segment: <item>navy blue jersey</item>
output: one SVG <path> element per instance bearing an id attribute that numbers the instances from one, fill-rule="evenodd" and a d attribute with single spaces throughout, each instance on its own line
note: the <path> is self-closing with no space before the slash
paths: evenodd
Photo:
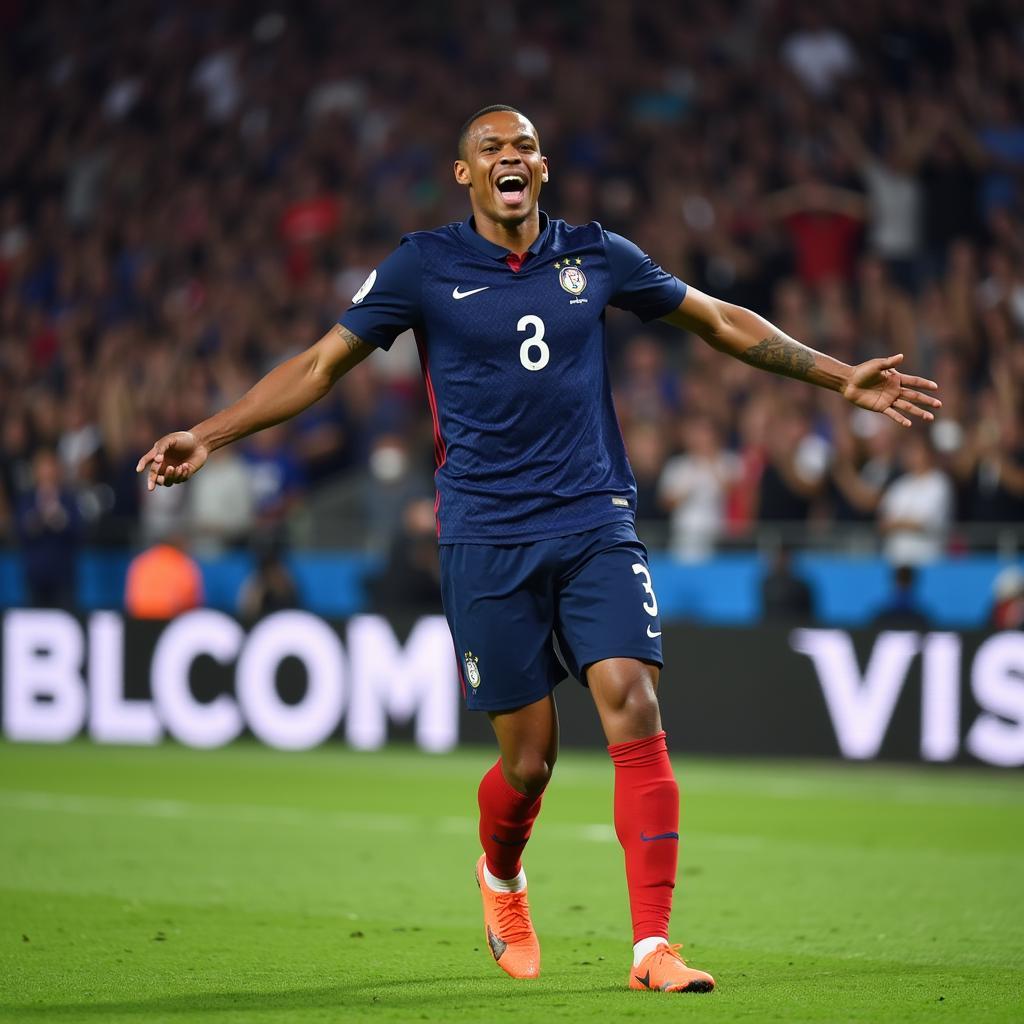
<path id="1" fill-rule="evenodd" d="M 368 278 L 339 322 L 365 342 L 387 350 L 399 333 L 411 328 L 416 334 L 435 431 L 438 538 L 442 543 L 540 540 L 584 531 L 607 523 L 633 519 L 636 489 L 613 407 L 605 347 L 605 306 L 610 305 L 632 311 L 645 321 L 667 314 L 681 303 L 687 286 L 659 267 L 633 243 L 593 223 L 575 227 L 541 214 L 541 231 L 517 273 L 508 263 L 509 251 L 479 236 L 470 220 L 403 236 L 401 243 Z"/>

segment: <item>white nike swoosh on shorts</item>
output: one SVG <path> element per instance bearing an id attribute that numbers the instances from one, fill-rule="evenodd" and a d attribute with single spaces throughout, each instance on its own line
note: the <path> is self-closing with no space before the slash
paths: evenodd
<path id="1" fill-rule="evenodd" d="M 458 286 L 452 291 L 452 299 L 459 300 L 489 289 L 490 286 L 486 286 L 466 291 L 460 291 Z"/>
<path id="2" fill-rule="evenodd" d="M 652 632 L 650 624 L 647 627 L 647 634 L 649 638 L 656 638 L 661 635 L 662 635 L 662 631 Z"/>

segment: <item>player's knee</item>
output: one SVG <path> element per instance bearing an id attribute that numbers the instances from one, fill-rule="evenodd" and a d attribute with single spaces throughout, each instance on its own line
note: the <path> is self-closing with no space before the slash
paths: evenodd
<path id="1" fill-rule="evenodd" d="M 605 676 L 600 682 L 601 694 L 599 703 L 603 706 L 603 717 L 610 716 L 617 720 L 617 724 L 638 736 L 648 735 L 660 728 L 660 714 L 653 671 L 646 664 L 638 663 L 624 667 L 609 676 Z"/>
<path id="2" fill-rule="evenodd" d="M 550 780 L 553 770 L 555 758 L 552 754 L 536 752 L 524 752 L 510 762 L 503 760 L 503 767 L 506 778 L 516 790 L 528 796 L 536 797 L 542 793 Z"/>
<path id="3" fill-rule="evenodd" d="M 640 735 L 646 735 L 658 729 L 660 722 L 660 711 L 655 691 L 648 678 L 639 681 L 628 690 L 620 715 L 628 721 Z"/>

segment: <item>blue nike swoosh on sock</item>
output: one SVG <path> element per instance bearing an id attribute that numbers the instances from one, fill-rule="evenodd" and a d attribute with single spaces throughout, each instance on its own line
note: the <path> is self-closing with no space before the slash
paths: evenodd
<path id="1" fill-rule="evenodd" d="M 495 834 L 490 835 L 491 840 L 503 846 L 521 846 L 526 844 L 526 840 L 518 841 L 510 841 L 501 839 Z"/>
<path id="2" fill-rule="evenodd" d="M 647 842 L 658 840 L 671 839 L 679 840 L 679 834 L 676 832 L 667 832 L 651 836 L 647 836 L 644 832 L 641 832 L 640 837 L 642 841 Z"/>

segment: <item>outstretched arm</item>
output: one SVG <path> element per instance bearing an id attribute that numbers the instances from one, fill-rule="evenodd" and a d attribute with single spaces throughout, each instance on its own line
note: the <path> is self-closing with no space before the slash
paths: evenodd
<path id="1" fill-rule="evenodd" d="M 161 437 L 138 462 L 137 473 L 148 469 L 147 488 L 152 491 L 157 485 L 169 486 L 186 481 L 200 469 L 211 452 L 238 439 L 293 417 L 324 396 L 338 379 L 369 355 L 375 348 L 338 323 L 310 348 L 275 367 L 259 381 L 239 400 L 188 430 L 175 432 Z"/>
<path id="2" fill-rule="evenodd" d="M 918 390 L 937 391 L 936 382 L 901 373 L 896 368 L 904 357 L 900 354 L 872 360 L 852 366 L 801 344 L 752 311 L 717 299 L 689 286 L 680 307 L 662 318 L 666 322 L 697 334 L 714 348 L 756 367 L 836 391 L 853 404 L 885 415 L 904 427 L 911 427 L 911 416 L 927 421 L 934 419 L 929 409 L 942 406 L 939 400 Z"/>

